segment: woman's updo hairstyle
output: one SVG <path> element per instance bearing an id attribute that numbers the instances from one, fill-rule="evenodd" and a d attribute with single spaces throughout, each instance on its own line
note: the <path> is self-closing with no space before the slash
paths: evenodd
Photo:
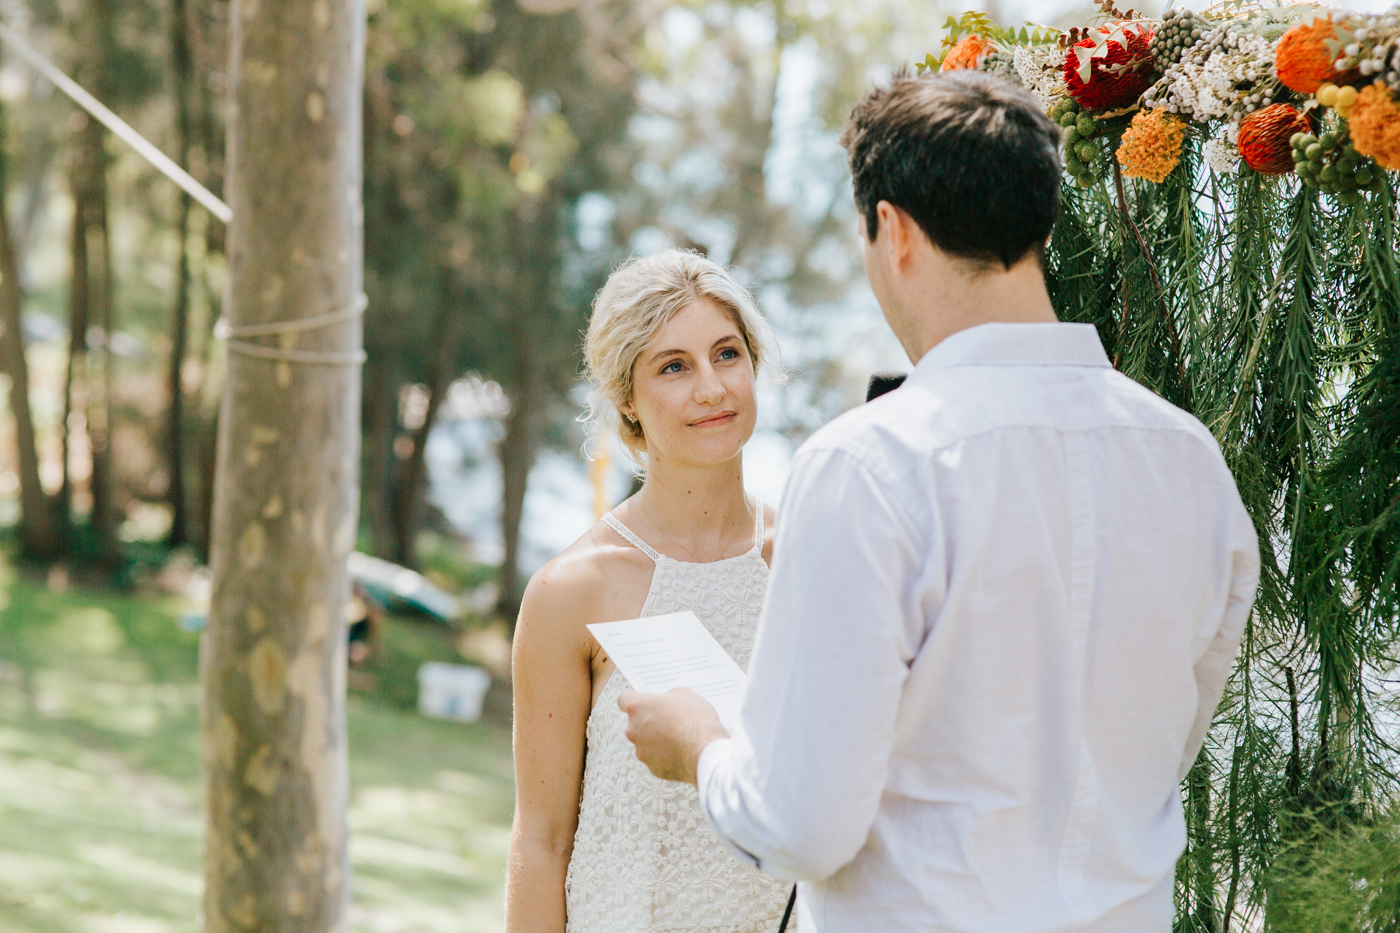
<path id="1" fill-rule="evenodd" d="M 670 249 L 650 256 L 629 259 L 614 271 L 595 299 L 585 343 L 585 374 L 591 385 L 590 410 L 584 419 L 595 436 L 612 424 L 628 452 L 639 464 L 646 447 L 643 426 L 622 416 L 620 409 L 633 397 L 635 362 L 670 319 L 694 302 L 703 298 L 716 304 L 728 314 L 744 339 L 756 373 L 766 364 L 776 370 L 776 346 L 771 327 L 757 307 L 753 297 L 726 269 L 696 252 Z"/>

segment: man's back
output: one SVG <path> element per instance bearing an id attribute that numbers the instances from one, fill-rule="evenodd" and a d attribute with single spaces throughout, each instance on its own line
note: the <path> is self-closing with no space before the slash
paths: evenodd
<path id="1" fill-rule="evenodd" d="M 1173 867 L 1185 841 L 1178 782 L 1194 756 L 1228 671 L 1258 578 L 1255 536 L 1218 449 L 1204 426 L 1111 369 L 1091 327 L 1065 324 L 991 325 L 960 332 L 929 352 L 902 388 L 833 422 L 802 448 L 783 508 L 789 520 L 778 536 L 769 611 L 761 627 L 742 733 L 733 740 L 751 755 L 772 836 L 787 844 L 756 854 L 770 872 L 827 879 L 804 890 L 803 929 L 933 931 L 1168 930 Z M 716 825 L 726 828 L 725 795 L 704 794 Z M 844 594 L 824 580 L 827 563 L 847 567 Z M 786 734 L 823 735 L 831 742 L 793 748 Z"/>

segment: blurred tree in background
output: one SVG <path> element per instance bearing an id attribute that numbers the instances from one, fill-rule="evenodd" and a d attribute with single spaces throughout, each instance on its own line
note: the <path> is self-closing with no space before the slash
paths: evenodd
<path id="1" fill-rule="evenodd" d="M 364 124 L 367 317 L 362 425 L 361 548 L 409 567 L 418 566 L 421 531 L 446 524 L 429 499 L 427 445 L 454 382 L 468 376 L 501 391 L 495 452 L 500 468 L 498 611 L 511 618 L 522 587 L 522 520 L 533 469 L 545 449 L 578 459 L 578 345 L 593 295 L 611 269 L 630 253 L 675 243 L 704 251 L 746 275 L 783 331 L 795 379 L 772 414 L 773 426 L 796 441 L 853 399 L 839 358 L 852 295 L 861 283 L 843 156 L 831 137 L 848 104 L 874 73 L 913 56 L 937 11 L 913 13 L 890 1 L 657 3 L 640 0 L 370 0 Z M 8 53 L 0 61 L 9 239 L 17 272 L 0 290 L 7 330 L 31 330 L 28 373 L 7 337 L 14 443 L 0 450 L 0 477 L 13 474 L 25 556 L 124 579 L 134 560 L 155 559 L 142 540 L 208 557 L 218 397 L 223 387 L 223 349 L 212 333 L 225 286 L 223 226 Z M 229 0 L 4 0 L 0 16 L 214 192 L 222 195 Z"/>

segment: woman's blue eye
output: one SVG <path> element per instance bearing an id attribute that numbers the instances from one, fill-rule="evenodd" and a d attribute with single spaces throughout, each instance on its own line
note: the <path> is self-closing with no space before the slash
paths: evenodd
<path id="1" fill-rule="evenodd" d="M 720 358 L 726 360 L 738 358 L 739 354 L 736 348 L 727 348 L 721 351 Z"/>
<path id="2" fill-rule="evenodd" d="M 679 372 L 681 365 L 679 361 L 674 361 L 664 366 L 661 372 L 664 373 Z"/>

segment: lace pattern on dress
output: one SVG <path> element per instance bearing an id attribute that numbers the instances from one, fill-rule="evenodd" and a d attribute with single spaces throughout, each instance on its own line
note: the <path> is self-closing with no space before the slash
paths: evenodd
<path id="1" fill-rule="evenodd" d="M 704 819 L 693 786 L 658 780 L 638 760 L 624 734 L 626 719 L 615 703 L 627 683 L 615 670 L 591 712 L 587 724 L 587 749 L 578 827 L 566 881 L 567 933 L 652 933 L 656 931 L 703 931 L 707 933 L 772 933 L 786 905 L 790 886 L 753 870 L 733 857 L 719 842 Z M 760 503 L 754 549 L 738 557 L 706 564 L 682 562 L 658 554 L 608 514 L 607 523 L 657 562 L 641 617 L 691 610 L 743 669 L 747 669 L 768 575 L 761 551 L 764 525 Z"/>

